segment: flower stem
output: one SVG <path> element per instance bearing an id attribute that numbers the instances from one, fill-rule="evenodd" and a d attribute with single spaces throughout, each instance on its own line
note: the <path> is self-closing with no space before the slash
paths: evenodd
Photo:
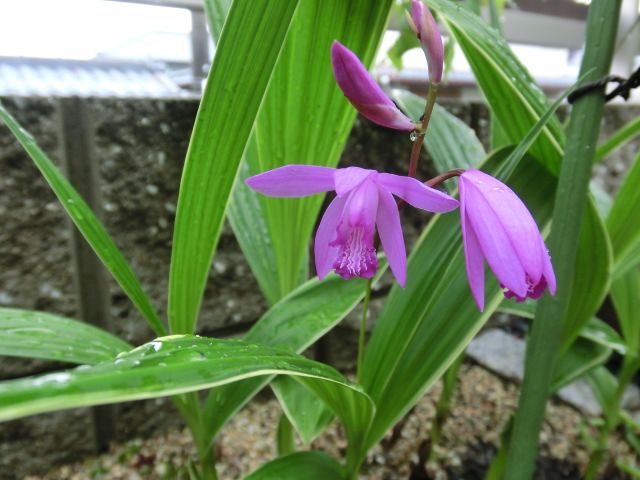
<path id="1" fill-rule="evenodd" d="M 429 180 L 424 182 L 424 185 L 431 187 L 438 185 L 444 181 L 451 178 L 462 175 L 465 170 L 463 169 L 454 169 L 437 176 Z"/>
<path id="2" fill-rule="evenodd" d="M 361 372 L 363 361 L 366 330 L 366 321 L 367 319 L 372 287 L 372 278 L 367 281 L 365 296 L 363 303 L 362 315 L 361 320 L 358 344 L 357 365 L 356 382 L 359 383 L 361 379 Z"/>
<path id="3" fill-rule="evenodd" d="M 408 173 L 408 177 L 415 177 L 416 175 L 418 162 L 423 142 L 433 110 L 435 104 L 438 91 L 438 84 L 431 84 L 428 92 L 427 101 L 420 125 L 418 129 L 413 132 L 417 135 L 411 151 Z"/>

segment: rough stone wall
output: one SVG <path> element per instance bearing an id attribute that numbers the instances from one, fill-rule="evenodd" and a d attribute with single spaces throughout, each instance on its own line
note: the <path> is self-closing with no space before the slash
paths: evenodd
<path id="1" fill-rule="evenodd" d="M 103 216 L 106 227 L 131 264 L 161 315 L 165 316 L 167 284 L 173 222 L 182 165 L 197 108 L 195 101 L 88 99 L 95 121 L 95 157 L 99 164 Z M 77 317 L 78 311 L 70 252 L 70 226 L 61 207 L 35 167 L 6 128 L 0 128 L 0 305 L 41 310 Z M 42 415 L 0 425 L 0 478 L 17 478 L 91 452 L 94 447 L 90 409 L 78 410 Z M 222 328 L 240 328 L 260 317 L 266 305 L 229 228 L 224 228 L 203 302 L 200 329 L 204 334 L 214 334 Z M 360 117 L 356 122 L 341 161 L 343 165 L 356 165 L 404 174 L 409 148 L 408 134 L 379 128 Z M 7 107 L 55 161 L 59 161 L 59 120 L 55 99 L 1 99 Z M 180 421 L 166 400 L 158 400 L 121 405 L 116 440 L 133 435 L 145 435 Z M 111 313 L 116 334 L 135 344 L 150 340 L 152 332 L 114 281 L 110 280 Z M 640 142 L 636 140 L 596 167 L 599 181 L 609 192 L 615 192 L 628 166 L 638 153 Z M 483 105 L 451 102 L 445 106 L 475 129 L 486 147 L 488 138 L 487 108 Z M 51 370 L 62 366 L 56 363 L 3 357 L 0 361 L 0 380 Z M 614 106 L 607 109 L 602 134 L 606 136 L 640 113 L 639 107 Z M 424 212 L 407 209 L 402 213 L 407 243 L 411 245 L 429 218 Z M 338 333 L 325 339 L 325 347 L 334 352 L 335 362 L 350 361 L 344 355 L 344 334 Z M 419 174 L 423 179 L 433 173 L 425 153 Z M 373 301 L 374 316 L 382 302 Z"/>

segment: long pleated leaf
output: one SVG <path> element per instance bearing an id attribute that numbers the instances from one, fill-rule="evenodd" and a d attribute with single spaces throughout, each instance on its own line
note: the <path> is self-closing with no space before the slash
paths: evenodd
<path id="1" fill-rule="evenodd" d="M 187 335 L 177 335 L 169 337 L 161 337 L 131 351 L 119 355 L 115 360 L 39 376 L 0 382 L 0 420 L 8 420 L 34 414 L 70 408 L 160 397 L 205 389 L 257 376 L 279 374 L 295 376 L 332 405 L 337 397 L 350 407 L 362 409 L 365 415 L 372 413 L 372 403 L 359 388 L 346 381 L 342 375 L 333 368 L 289 352 L 240 341 L 223 340 Z M 362 420 L 363 415 L 354 415 L 353 425 Z M 345 418 L 347 412 L 339 412 Z"/>
<path id="2" fill-rule="evenodd" d="M 640 263 L 640 216 L 638 212 L 640 208 L 640 171 L 640 156 L 638 156 L 620 188 L 607 218 L 607 226 L 613 247 L 614 259 L 614 277 L 620 277 Z"/>
<path id="3" fill-rule="evenodd" d="M 169 286 L 169 322 L 173 333 L 190 333 L 194 330 L 206 281 L 223 222 L 226 208 L 246 143 L 281 49 L 298 1 L 275 2 L 266 0 L 248 2 L 234 2 L 226 20 L 197 116 L 185 162 L 181 183 L 175 222 Z"/>
<path id="4" fill-rule="evenodd" d="M 257 193 L 250 189 L 244 184 L 244 180 L 250 176 L 250 158 L 257 156 L 255 139 L 253 135 L 248 143 L 244 161 L 241 167 L 228 210 L 228 219 L 244 255 L 269 305 L 275 304 L 281 297 L 281 289 L 277 280 L 278 275 L 273 246 L 266 222 L 264 208 Z"/>
<path id="5" fill-rule="evenodd" d="M 640 117 L 636 117 L 636 118 L 627 123 L 612 135 L 597 148 L 595 158 L 595 162 L 601 161 L 611 153 L 624 145 L 640 134 Z"/>
<path id="6" fill-rule="evenodd" d="M 556 391 L 599 366 L 603 365 L 607 361 L 611 354 L 611 349 L 599 343 L 583 338 L 578 338 L 566 351 L 562 353 L 557 362 L 554 372 L 554 377 L 550 391 Z"/>
<path id="7" fill-rule="evenodd" d="M 371 63 L 385 28 L 392 0 L 308 0 L 301 3 L 294 20 L 256 124 L 255 135 L 257 156 L 247 156 L 250 173 L 254 174 L 290 163 L 299 163 L 334 166 L 338 163 L 356 114 L 355 110 L 344 97 L 334 80 L 330 60 L 330 48 L 334 40 L 340 41 L 360 56 L 366 66 Z M 271 275 L 271 283 L 278 289 L 277 300 L 297 287 L 306 276 L 309 241 L 323 200 L 323 194 L 299 199 L 283 199 L 260 197 L 268 231 L 268 240 L 273 250 L 276 269 L 256 276 Z M 243 251 L 250 258 L 262 249 L 245 247 Z M 262 264 L 249 260 L 253 267 Z M 259 241 L 261 233 L 252 236 Z M 238 189 L 247 187 L 239 184 Z"/>
<path id="8" fill-rule="evenodd" d="M 601 345 L 623 355 L 627 352 L 627 347 L 624 341 L 616 331 L 606 323 L 596 317 L 592 317 L 580 330 L 579 335 L 580 337 Z M 501 304 L 497 311 L 522 317 L 530 320 L 534 319 L 536 306 L 535 301 L 517 302 L 511 299 L 505 299 Z"/>
<path id="9" fill-rule="evenodd" d="M 609 290 L 612 269 L 613 259 L 610 239 L 603 221 L 591 201 L 587 206 L 587 211 L 582 220 L 568 308 L 563 321 L 562 343 L 560 349 L 565 351 L 579 335 L 581 330 L 597 311 Z"/>
<path id="10" fill-rule="evenodd" d="M 640 270 L 636 268 L 628 271 L 613 282 L 611 286 L 611 297 L 615 308 L 622 334 L 631 354 L 636 355 L 640 355 Z"/>
<path id="11" fill-rule="evenodd" d="M 40 148 L 33 137 L 12 117 L 2 104 L 0 104 L 0 118 L 12 132 L 36 165 L 75 225 L 123 290 L 146 319 L 153 330 L 159 335 L 166 333 L 165 328 L 147 296 L 143 290 L 135 274 L 114 242 L 100 221 L 62 173 Z"/>
<path id="12" fill-rule="evenodd" d="M 128 351 L 134 347 L 105 331 L 80 321 L 43 312 L 6 308 L 0 308 L 0 355 L 20 357 L 45 359 L 80 364 L 94 364 L 115 358 L 119 353 Z"/>

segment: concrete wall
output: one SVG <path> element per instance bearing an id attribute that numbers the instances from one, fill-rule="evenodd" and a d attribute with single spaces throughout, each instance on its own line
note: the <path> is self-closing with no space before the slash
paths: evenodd
<path id="1" fill-rule="evenodd" d="M 182 165 L 197 107 L 195 101 L 86 99 L 85 104 L 91 117 L 90 132 L 93 136 L 93 155 L 97 164 L 100 205 L 105 225 L 132 266 L 161 315 L 165 314 L 167 285 L 173 221 Z M 0 128 L 0 305 L 41 310 L 80 318 L 79 305 L 72 265 L 71 226 L 53 194 L 33 164 L 5 127 Z M 79 410 L 44 415 L 0 425 L 0 478 L 15 478 L 93 451 L 92 421 L 88 409 Z M 260 316 L 266 305 L 229 228 L 224 228 L 203 301 L 200 332 L 213 336 L 241 330 Z M 398 173 L 405 172 L 409 148 L 408 135 L 379 128 L 364 119 L 358 119 L 342 159 L 344 165 L 360 165 Z M 60 119 L 59 99 L 9 99 L 1 100 L 55 162 L 61 162 L 61 147 L 64 142 Z M 124 439 L 131 435 L 144 435 L 179 421 L 165 400 L 122 405 L 115 439 Z M 109 276 L 109 311 L 114 333 L 136 345 L 154 336 L 126 296 Z M 629 164 L 637 153 L 639 144 L 635 142 L 623 148 L 604 164 L 596 168 L 599 180 L 610 192 L 615 191 Z M 0 380 L 52 370 L 61 366 L 53 362 L 4 358 L 0 359 Z M 487 111 L 484 105 L 449 103 L 447 107 L 475 129 L 486 145 L 488 130 Z M 607 108 L 603 134 L 609 134 L 640 113 L 639 107 L 616 106 Z M 427 220 L 427 215 L 407 210 L 403 215 L 408 243 L 412 243 Z M 330 336 L 324 345 L 335 352 L 335 361 L 344 349 L 330 347 L 338 342 L 338 336 Z M 427 157 L 421 164 L 420 176 L 424 178 L 432 172 Z"/>

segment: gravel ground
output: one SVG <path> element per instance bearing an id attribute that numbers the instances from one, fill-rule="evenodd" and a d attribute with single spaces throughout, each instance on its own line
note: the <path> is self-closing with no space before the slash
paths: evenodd
<path id="1" fill-rule="evenodd" d="M 397 442 L 385 452 L 379 445 L 369 456 L 363 468 L 363 478 L 377 480 L 410 479 L 482 479 L 496 450 L 499 434 L 517 403 L 517 386 L 498 377 L 477 365 L 466 364 L 461 368 L 460 382 L 448 421 L 445 426 L 441 443 L 436 447 L 434 458 L 424 469 L 415 467 L 420 449 L 428 434 L 434 414 L 434 406 L 440 392 L 439 384 L 421 400 L 409 416 Z M 147 439 L 137 439 L 122 445 L 114 445 L 109 453 L 55 469 L 42 476 L 30 476 L 28 480 L 87 479 L 111 479 L 118 480 L 187 478 L 186 470 L 189 460 L 196 456 L 187 430 L 173 428 L 162 435 Z M 225 428 L 217 448 L 220 459 L 218 470 L 221 479 L 238 479 L 275 456 L 275 432 L 281 408 L 269 393 L 263 393 L 240 412 Z M 536 479 L 580 479 L 590 453 L 580 436 L 580 426 L 586 420 L 575 409 L 554 400 L 548 406 L 537 467 Z M 312 447 L 340 456 L 346 445 L 341 428 L 334 422 L 321 437 L 313 442 Z M 618 438 L 614 438 L 610 446 L 617 456 L 638 465 L 627 445 Z M 600 477 L 613 480 L 628 478 L 609 465 Z"/>

